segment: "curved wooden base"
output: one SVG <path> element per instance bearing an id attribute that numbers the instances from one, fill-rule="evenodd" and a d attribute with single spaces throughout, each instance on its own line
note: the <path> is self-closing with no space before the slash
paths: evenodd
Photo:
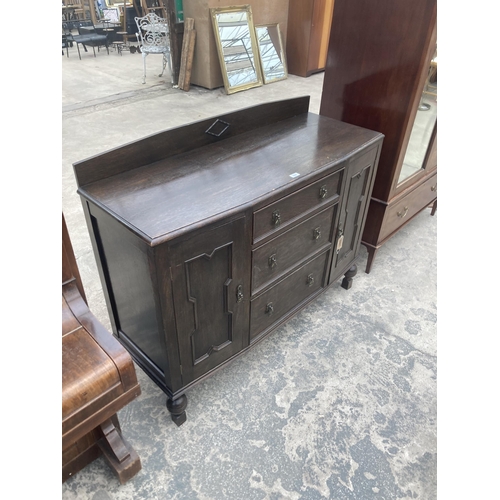
<path id="1" fill-rule="evenodd" d="M 357 265 L 355 264 L 345 273 L 344 278 L 341 284 L 341 287 L 347 290 L 351 288 L 352 284 L 353 278 L 357 273 Z"/>
<path id="2" fill-rule="evenodd" d="M 167 399 L 166 405 L 168 410 L 171 414 L 172 421 L 178 426 L 182 425 L 186 420 L 186 414 L 185 410 L 187 406 L 187 399 L 186 395 L 182 395 L 175 400 Z"/>

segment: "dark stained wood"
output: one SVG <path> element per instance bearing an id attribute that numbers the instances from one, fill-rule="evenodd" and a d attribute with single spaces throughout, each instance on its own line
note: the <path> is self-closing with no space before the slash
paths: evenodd
<path id="1" fill-rule="evenodd" d="M 309 95 L 291 100 L 268 103 L 192 123 L 192 124 L 167 130 L 124 145 L 106 152 L 75 163 L 73 167 L 77 183 L 81 186 L 146 165 L 211 144 L 262 126 L 266 124 L 274 123 L 307 112 L 309 105 Z M 216 137 L 205 133 L 217 118 L 231 124 L 221 137 Z"/>
<path id="2" fill-rule="evenodd" d="M 322 254 L 305 264 L 282 280 L 278 282 L 271 288 L 251 301 L 250 336 L 252 340 L 268 330 L 271 326 L 289 313 L 292 309 L 325 286 L 325 282 L 328 270 L 328 252 Z"/>
<path id="3" fill-rule="evenodd" d="M 175 424 L 180 425 L 186 420 L 187 390 L 241 354 L 311 301 L 331 283 L 333 249 L 336 244 L 340 210 L 356 203 L 356 217 L 343 220 L 353 235 L 350 253 L 334 271 L 342 274 L 352 266 L 359 248 L 359 236 L 366 214 L 364 196 L 369 196 L 383 136 L 379 133 L 309 113 L 303 108 L 309 99 L 292 99 L 288 103 L 294 111 L 286 112 L 287 102 L 267 104 L 250 109 L 248 124 L 242 111 L 233 114 L 236 133 L 221 136 L 215 143 L 195 136 L 198 126 L 188 125 L 172 132 L 183 144 L 180 154 L 168 155 L 149 164 L 139 157 L 135 161 L 140 166 L 123 168 L 113 162 L 123 154 L 101 154 L 98 161 L 80 162 L 78 169 L 81 178 L 89 178 L 84 170 L 101 165 L 100 180 L 83 185 L 79 189 L 109 311 L 114 335 L 130 353 L 138 364 L 167 395 L 167 407 Z M 259 274 L 259 268 L 269 266 L 268 250 L 278 254 L 277 272 Z M 133 146 L 138 156 L 151 144 L 148 139 Z M 346 183 L 346 178 L 364 169 L 360 183 Z M 269 222 L 276 210 L 282 213 L 279 225 L 269 228 Z M 172 130 L 156 135 L 170 141 Z M 189 136 L 197 148 L 189 148 Z"/>
<path id="4" fill-rule="evenodd" d="M 63 215 L 63 271 L 62 294 L 62 432 L 63 482 L 100 455 L 99 442 L 103 439 L 109 442 L 105 456 L 121 481 L 125 481 L 141 469 L 140 460 L 136 453 L 122 438 L 116 412 L 141 394 L 131 357 L 127 352 L 98 321 L 89 309 L 80 291 L 76 277 L 80 275 Z M 113 427 L 113 439 L 109 441 L 103 433 L 103 425 Z M 68 279 L 69 274 L 74 277 Z M 68 264 L 71 268 L 68 273 Z"/>
<path id="5" fill-rule="evenodd" d="M 302 261 L 321 251 L 331 247 L 332 236 L 331 229 L 338 203 L 295 225 L 276 238 L 253 250 L 252 255 L 252 294 L 256 293 L 271 281 L 280 277 Z"/>
<path id="6" fill-rule="evenodd" d="M 109 208 L 117 216 L 130 225 L 130 229 L 154 246 L 178 235 L 201 220 L 205 223 L 215 222 L 220 214 L 229 214 L 233 208 L 258 203 L 261 198 L 264 203 L 296 190 L 299 183 L 320 178 L 325 169 L 340 163 L 354 153 L 353 144 L 365 146 L 381 137 L 368 130 L 331 120 L 309 113 L 232 137 L 220 142 L 157 162 L 90 185 L 78 191 L 87 199 Z M 312 196 L 322 204 L 317 187 Z M 207 179 L 217 179 L 217 191 L 213 186 Z M 336 139 L 334 144 L 331 140 L 332 134 Z M 333 186 L 328 193 L 334 192 Z"/>
<path id="7" fill-rule="evenodd" d="M 190 239 L 171 246 L 171 268 L 177 330 L 184 385 L 191 382 L 224 361 L 241 351 L 248 343 L 248 309 L 250 290 L 250 261 L 248 257 L 250 250 L 250 242 L 245 217 L 207 231 L 197 231 Z M 237 297 L 238 287 L 241 287 L 241 301 Z"/>
<path id="8" fill-rule="evenodd" d="M 347 171 L 346 188 L 347 194 L 343 197 L 344 201 L 341 207 L 337 238 L 342 237 L 342 246 L 334 249 L 330 282 L 335 281 L 342 273 L 348 263 L 353 261 L 354 256 L 358 253 L 372 188 L 381 147 L 373 147 L 347 164 L 346 171 Z"/>
<path id="9" fill-rule="evenodd" d="M 436 47 L 436 21 L 437 11 L 436 0 L 424 0 L 417 2 L 409 0 L 336 0 L 331 32 L 320 110 L 320 114 L 381 132 L 385 137 L 361 242 L 369 249 L 369 261 L 365 272 L 370 270 L 376 251 L 396 230 L 391 222 L 391 228 L 384 227 L 389 219 L 393 204 L 425 182 L 437 166 L 436 141 L 437 134 L 435 128 L 423 169 L 399 184 L 398 180 L 423 88 L 428 75 L 429 66 Z M 421 211 L 425 206 L 420 205 L 413 208 L 413 215 Z M 409 220 L 400 218 L 399 229 Z"/>
<path id="10" fill-rule="evenodd" d="M 304 212 L 314 210 L 323 205 L 324 206 L 339 198 L 341 184 L 342 172 L 338 171 L 301 189 L 286 197 L 282 198 L 277 202 L 267 206 L 255 212 L 254 219 L 254 242 L 256 243 L 262 240 L 271 234 L 275 235 L 297 220 Z"/>

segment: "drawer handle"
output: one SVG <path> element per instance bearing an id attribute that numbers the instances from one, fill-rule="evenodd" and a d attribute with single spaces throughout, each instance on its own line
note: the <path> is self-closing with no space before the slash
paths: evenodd
<path id="1" fill-rule="evenodd" d="M 314 282 L 314 278 L 312 274 L 311 274 L 307 276 L 307 284 L 308 286 L 312 286 Z"/>
<path id="2" fill-rule="evenodd" d="M 272 213 L 272 224 L 275 226 L 279 226 L 281 222 L 281 218 L 280 214 L 278 210 L 277 210 Z"/>
<path id="3" fill-rule="evenodd" d="M 238 303 L 242 301 L 243 299 L 243 294 L 242 285 L 239 285 L 237 288 L 236 295 L 236 299 Z"/>
<path id="4" fill-rule="evenodd" d="M 435 185 L 431 187 L 431 191 L 437 191 L 437 185 Z"/>
<path id="5" fill-rule="evenodd" d="M 406 206 L 403 211 L 397 213 L 397 216 L 401 218 L 403 218 L 407 215 L 408 211 L 408 207 Z"/>
<path id="6" fill-rule="evenodd" d="M 266 305 L 266 314 L 271 315 L 273 315 L 272 314 L 274 310 L 273 303 L 271 302 Z"/>
<path id="7" fill-rule="evenodd" d="M 274 267 L 277 265 L 277 258 L 276 254 L 273 254 L 269 257 L 268 261 L 269 267 L 273 268 Z"/>
<path id="8" fill-rule="evenodd" d="M 324 199 L 327 195 L 328 192 L 327 187 L 328 186 L 324 185 L 320 187 L 319 192 L 319 197 L 322 199 Z"/>
<path id="9" fill-rule="evenodd" d="M 318 240 L 321 236 L 321 232 L 320 227 L 318 227 L 313 230 L 313 238 L 314 240 Z"/>

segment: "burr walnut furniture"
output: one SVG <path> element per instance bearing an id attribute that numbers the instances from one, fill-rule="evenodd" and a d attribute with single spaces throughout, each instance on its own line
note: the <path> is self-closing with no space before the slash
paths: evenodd
<path id="1" fill-rule="evenodd" d="M 168 396 L 167 406 L 176 425 L 185 422 L 186 390 L 257 343 L 344 275 L 342 286 L 349 289 L 356 271 L 355 263 L 373 179 L 384 135 L 308 112 L 309 96 L 264 104 L 159 133 L 74 164 L 74 169 L 113 327 L 113 332 L 143 369 Z"/>
<path id="2" fill-rule="evenodd" d="M 64 481 L 103 454 L 122 484 L 133 476 L 141 469 L 140 459 L 135 451 L 122 436 L 116 412 L 138 396 L 140 391 L 131 357 L 115 338 L 100 324 L 87 307 L 86 299 L 65 221 L 63 215 L 62 224 L 62 477 Z"/>
<path id="3" fill-rule="evenodd" d="M 370 271 L 377 250 L 393 235 L 416 215 L 432 203 L 432 216 L 437 205 L 437 92 L 429 92 L 429 71 L 435 64 L 431 63 L 436 51 L 436 0 L 422 0 L 417 2 L 410 0 L 336 0 L 324 80 L 320 114 L 382 132 L 385 137 L 362 240 L 368 251 L 366 273 Z"/>

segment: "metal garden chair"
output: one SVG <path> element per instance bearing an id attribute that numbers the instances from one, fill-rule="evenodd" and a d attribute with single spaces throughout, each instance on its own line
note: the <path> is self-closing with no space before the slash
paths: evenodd
<path id="1" fill-rule="evenodd" d="M 162 76 L 167 65 L 171 75 L 171 81 L 173 84 L 173 78 L 171 64 L 171 60 L 169 34 L 167 19 L 162 18 L 154 13 L 149 13 L 143 17 L 135 17 L 135 21 L 137 25 L 138 31 L 136 34 L 143 60 L 143 84 L 146 80 L 146 57 L 150 54 L 161 54 L 163 59 L 163 64 L 162 71 L 159 76 Z"/>

